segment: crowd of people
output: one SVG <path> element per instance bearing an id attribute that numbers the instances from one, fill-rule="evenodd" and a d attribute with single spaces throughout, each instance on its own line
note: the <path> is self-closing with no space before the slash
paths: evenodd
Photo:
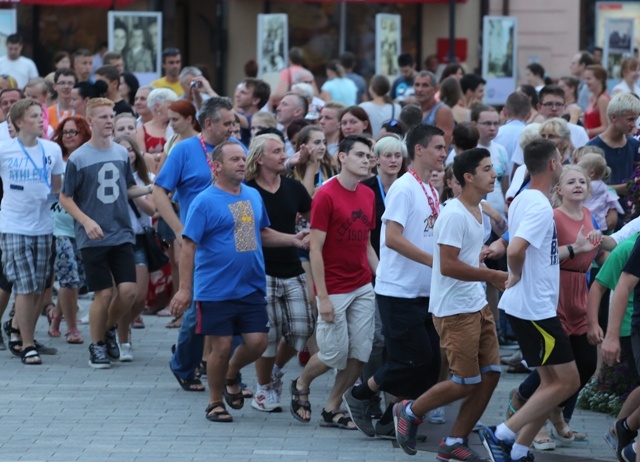
<path id="1" fill-rule="evenodd" d="M 498 384 L 501 371 L 500 347 L 520 346 L 511 365 L 529 373 L 509 397 L 509 419 L 495 426 L 480 426 L 480 434 L 493 462 L 534 460 L 529 447 L 546 451 L 587 437 L 569 426 L 579 391 L 595 373 L 600 359 L 609 365 L 626 359 L 640 370 L 639 302 L 632 298 L 640 277 L 640 249 L 636 167 L 640 159 L 638 59 L 624 59 L 620 83 L 608 95 L 606 70 L 587 51 L 577 53 L 570 65 L 571 75 L 552 81 L 538 62 L 527 66 L 524 83 L 508 97 L 502 110 L 482 103 L 485 80 L 456 63 L 419 71 L 411 54 L 398 55 L 399 77 L 392 82 L 380 74 L 366 81 L 355 73 L 356 57 L 349 52 L 327 65 L 324 84 L 304 67 L 304 50 L 294 48 L 275 88 L 250 72 L 229 98 L 214 92 L 205 69 L 182 65 L 180 50 L 170 47 L 162 51 L 164 77 L 140 87 L 121 53 L 108 51 L 95 69 L 88 49 L 58 55 L 54 74 L 40 78 L 34 63 L 21 55 L 22 39 L 16 34 L 7 37 L 8 56 L 0 61 L 0 174 L 3 190 L 0 214 L 0 316 L 14 293 L 15 304 L 3 326 L 9 350 L 27 365 L 38 365 L 56 349 L 34 340 L 36 325 L 44 305 L 49 337 L 63 336 L 69 344 L 83 344 L 76 306 L 81 290 L 94 292 L 89 314 L 89 367 L 108 370 L 113 361 L 134 362 L 132 328 L 142 328 L 150 294 L 157 295 L 156 273 L 150 270 L 154 245 L 164 244 L 168 262 L 163 269 L 169 302 L 163 312 L 174 316 L 171 326 L 180 328 L 169 367 L 184 391 L 204 392 L 203 375 L 209 387 L 206 419 L 228 424 L 247 399 L 258 412 L 281 412 L 286 365 L 298 356 L 305 369 L 288 385 L 291 416 L 306 424 L 312 417 L 311 388 L 316 378 L 334 368 L 334 384 L 320 414 L 321 426 L 360 431 L 368 437 L 395 438 L 406 454 L 416 454 L 417 428 L 424 421 L 445 423 L 443 405 L 463 400 L 454 424 L 437 449 L 439 460 L 485 461 L 467 442 Z M 632 392 L 607 436 L 621 461 L 637 460 L 634 439 L 640 426 L 640 391 Z M 242 382 L 241 369 L 255 363 L 257 382 L 252 390 Z M 608 289 L 613 292 L 609 312 L 603 300 Z M 391 399 L 382 407 L 382 391 Z"/>

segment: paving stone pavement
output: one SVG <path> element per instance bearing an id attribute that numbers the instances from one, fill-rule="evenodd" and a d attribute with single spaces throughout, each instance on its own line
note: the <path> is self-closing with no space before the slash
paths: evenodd
<path id="1" fill-rule="evenodd" d="M 195 461 L 228 460 L 269 462 L 282 460 L 311 461 L 347 460 L 370 461 L 407 461 L 412 459 L 394 446 L 391 441 L 368 438 L 358 432 L 323 428 L 318 426 L 318 418 L 334 375 L 330 372 L 313 382 L 310 399 L 313 409 L 312 423 L 305 425 L 294 420 L 288 409 L 289 383 L 301 370 L 296 361 L 290 365 L 285 376 L 282 413 L 268 414 L 253 410 L 248 401 L 241 411 L 230 410 L 235 420 L 232 424 L 212 423 L 205 419 L 204 410 L 208 402 L 208 393 L 183 392 L 169 370 L 170 347 L 177 337 L 177 330 L 163 327 L 170 319 L 145 316 L 146 329 L 133 331 L 134 361 L 130 363 L 117 363 L 109 370 L 93 370 L 88 365 L 88 325 L 81 325 L 80 330 L 85 339 L 84 345 L 67 345 L 63 339 L 48 339 L 45 317 L 38 322 L 37 337 L 41 342 L 60 348 L 57 356 L 43 356 L 43 366 L 25 366 L 7 351 L 0 352 L 0 462 L 15 461 Z M 572 423 L 575 428 L 588 432 L 590 441 L 555 450 L 558 460 L 576 457 L 583 459 L 614 460 L 613 454 L 601 437 L 611 419 L 605 415 L 577 410 Z M 523 375 L 504 374 L 482 421 L 488 424 L 498 423 L 504 417 L 507 392 L 519 383 Z M 244 382 L 255 385 L 253 366 L 243 369 Z M 414 459 L 435 460 L 435 453 L 421 452 Z M 86 313 L 90 300 L 86 298 L 80 300 L 81 313 Z"/>

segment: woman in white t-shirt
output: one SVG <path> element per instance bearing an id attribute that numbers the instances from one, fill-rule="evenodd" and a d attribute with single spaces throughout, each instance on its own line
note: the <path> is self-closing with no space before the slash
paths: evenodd
<path id="1" fill-rule="evenodd" d="M 385 121 L 397 119 L 401 111 L 400 105 L 392 102 L 388 95 L 391 87 L 388 78 L 382 75 L 375 75 L 370 82 L 368 91 L 372 101 L 360 103 L 359 106 L 364 109 L 368 116 L 371 126 L 373 137 L 377 137 Z"/>
<path id="2" fill-rule="evenodd" d="M 640 75 L 640 61 L 634 57 L 630 57 L 622 60 L 621 64 L 620 73 L 621 81 L 613 88 L 612 95 L 620 93 L 632 93 L 639 97 L 640 97 L 640 88 L 637 84 L 637 81 Z"/>

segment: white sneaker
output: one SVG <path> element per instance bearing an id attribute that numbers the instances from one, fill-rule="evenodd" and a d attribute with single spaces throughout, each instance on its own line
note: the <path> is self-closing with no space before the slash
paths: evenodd
<path id="1" fill-rule="evenodd" d="M 428 419 L 430 423 L 435 424 L 442 424 L 446 423 L 445 411 L 444 407 L 439 407 L 435 409 L 434 409 L 428 413 Z"/>
<path id="2" fill-rule="evenodd" d="M 252 400 L 251 407 L 259 411 L 266 412 L 281 412 L 282 408 L 277 397 L 276 392 L 272 389 L 267 390 L 263 389 L 256 392 Z"/>
<path id="3" fill-rule="evenodd" d="M 119 358 L 120 362 L 130 362 L 134 360 L 132 352 L 133 350 L 131 343 L 122 343 L 120 344 L 119 345 L 120 353 L 120 357 Z"/>

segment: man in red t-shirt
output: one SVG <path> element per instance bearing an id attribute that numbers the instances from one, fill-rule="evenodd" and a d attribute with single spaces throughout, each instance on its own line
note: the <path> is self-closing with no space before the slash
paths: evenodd
<path id="1" fill-rule="evenodd" d="M 369 157 L 371 153 L 371 140 L 361 136 L 349 136 L 340 143 L 338 157 L 342 165 L 341 173 L 319 189 L 313 200 L 311 212 L 310 259 L 315 285 L 319 315 L 316 333 L 319 352 L 311 357 L 301 376 L 292 383 L 291 412 L 297 420 L 307 423 L 311 417 L 311 409 L 308 399 L 310 383 L 317 377 L 333 368 L 338 370 L 333 388 L 322 412 L 321 426 L 355 429 L 353 422 L 340 408 L 343 393 L 355 382 L 371 352 L 374 330 L 375 297 L 371 282 L 379 260 L 371 245 L 369 234 L 375 226 L 375 200 L 373 191 L 359 182 L 369 174 Z"/>

